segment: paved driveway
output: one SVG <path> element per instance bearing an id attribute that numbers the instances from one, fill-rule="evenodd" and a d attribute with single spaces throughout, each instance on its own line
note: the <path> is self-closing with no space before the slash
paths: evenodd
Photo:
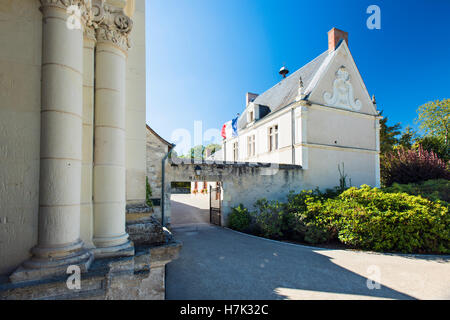
<path id="1" fill-rule="evenodd" d="M 171 224 L 173 227 L 191 225 L 196 224 L 200 224 L 204 223 L 209 224 L 210 217 L 209 204 L 209 195 L 199 194 L 171 194 Z"/>
<path id="2" fill-rule="evenodd" d="M 167 264 L 166 283 L 166 299 L 374 299 L 450 299 L 450 256 L 441 257 L 431 256 L 408 256 L 370 253 L 341 250 L 320 249 L 277 242 L 254 237 L 218 227 L 203 225 L 174 228 L 175 237 L 184 243 L 179 259 Z M 369 290 L 367 286 L 367 276 L 379 272 L 381 288 Z"/>

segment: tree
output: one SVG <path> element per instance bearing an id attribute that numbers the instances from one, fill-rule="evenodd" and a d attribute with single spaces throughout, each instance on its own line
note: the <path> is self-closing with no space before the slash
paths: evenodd
<path id="1" fill-rule="evenodd" d="M 437 100 L 433 102 L 429 102 L 419 107 L 417 111 L 418 113 L 418 117 L 415 121 L 419 123 L 421 129 L 424 131 L 427 136 L 435 136 L 442 140 L 448 148 L 450 141 L 450 99 L 444 99 L 441 101 Z"/>
<path id="2" fill-rule="evenodd" d="M 401 136 L 398 140 L 398 145 L 402 147 L 410 150 L 416 138 L 416 132 L 409 126 L 407 126 L 401 135 Z"/>
<path id="3" fill-rule="evenodd" d="M 207 150 L 210 150 L 209 154 L 214 154 L 212 153 L 216 152 L 222 148 L 222 146 L 218 144 L 210 144 L 206 146 L 200 145 L 198 145 L 190 149 L 190 150 L 187 155 L 184 155 L 179 158 L 188 158 L 193 159 L 202 160 L 206 159 Z"/>
<path id="4" fill-rule="evenodd" d="M 387 125 L 388 117 L 384 117 L 384 118 L 380 120 L 380 150 L 383 155 L 393 150 L 394 146 L 398 144 L 399 141 L 397 137 L 400 134 L 401 124 L 399 123 L 394 124 L 396 125 L 390 126 Z M 382 115 L 383 111 L 379 114 Z"/>
<path id="5" fill-rule="evenodd" d="M 450 160 L 450 147 L 446 146 L 443 140 L 435 136 L 426 136 L 424 137 L 418 138 L 414 144 L 413 143 L 412 149 L 417 150 L 418 150 L 420 146 L 425 150 L 435 153 L 438 157 L 446 162 Z"/>
<path id="6" fill-rule="evenodd" d="M 205 151 L 208 150 L 210 150 L 210 154 L 214 154 L 216 152 L 222 149 L 222 145 L 216 144 L 210 144 L 205 147 Z"/>

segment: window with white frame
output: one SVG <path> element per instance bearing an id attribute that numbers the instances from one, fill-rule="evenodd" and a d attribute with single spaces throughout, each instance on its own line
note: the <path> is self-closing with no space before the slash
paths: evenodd
<path id="1" fill-rule="evenodd" d="M 278 149 L 278 125 L 274 125 L 274 126 L 268 128 L 268 146 L 269 152 L 273 151 Z"/>
<path id="2" fill-rule="evenodd" d="M 249 122 L 250 122 L 254 121 L 254 111 L 252 111 L 254 110 L 250 111 L 249 116 Z"/>
<path id="3" fill-rule="evenodd" d="M 252 135 L 247 137 L 247 156 L 250 157 L 255 156 L 255 135 Z"/>
<path id="4" fill-rule="evenodd" d="M 233 145 L 233 159 L 234 161 L 238 161 L 238 157 L 239 153 L 238 148 L 238 142 L 234 142 Z"/>

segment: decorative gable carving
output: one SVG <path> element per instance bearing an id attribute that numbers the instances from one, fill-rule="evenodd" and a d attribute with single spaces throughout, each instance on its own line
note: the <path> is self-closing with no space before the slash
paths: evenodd
<path id="1" fill-rule="evenodd" d="M 333 83 L 333 93 L 324 92 L 323 97 L 325 101 L 329 106 L 357 111 L 361 109 L 362 105 L 361 101 L 357 99 L 355 101 L 352 84 L 350 82 L 350 76 L 345 66 L 341 66 L 335 74 L 336 78 Z"/>

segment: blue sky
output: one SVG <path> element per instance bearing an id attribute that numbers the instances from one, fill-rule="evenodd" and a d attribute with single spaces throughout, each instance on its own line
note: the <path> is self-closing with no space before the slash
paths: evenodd
<path id="1" fill-rule="evenodd" d="M 278 71 L 284 63 L 292 73 L 327 49 L 327 31 L 335 27 L 349 32 L 349 47 L 370 94 L 375 94 L 379 109 L 383 110 L 390 123 L 401 122 L 404 128 L 408 124 L 414 126 L 417 106 L 432 100 L 450 98 L 450 40 L 448 18 L 450 11 L 450 0 L 409 1 L 372 1 L 356 0 L 350 1 L 250 0 L 147 0 L 147 123 L 164 138 L 170 141 L 174 130 L 184 128 L 194 134 L 194 121 L 202 121 L 203 132 L 211 128 L 220 129 L 224 122 L 230 120 L 245 108 L 245 92 L 262 93 L 281 80 Z M 381 8 L 381 30 L 370 30 L 366 27 L 367 7 L 374 4 Z"/>

